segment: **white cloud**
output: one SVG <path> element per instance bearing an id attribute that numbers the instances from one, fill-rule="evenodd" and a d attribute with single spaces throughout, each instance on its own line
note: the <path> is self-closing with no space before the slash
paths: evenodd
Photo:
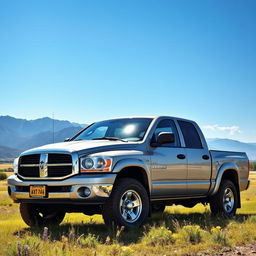
<path id="1" fill-rule="evenodd" d="M 231 136 L 239 133 L 239 134 L 243 132 L 239 129 L 241 128 L 237 126 L 227 126 L 211 125 L 206 125 L 202 127 L 204 128 L 203 129 L 214 131 L 219 131 L 228 132 Z"/>

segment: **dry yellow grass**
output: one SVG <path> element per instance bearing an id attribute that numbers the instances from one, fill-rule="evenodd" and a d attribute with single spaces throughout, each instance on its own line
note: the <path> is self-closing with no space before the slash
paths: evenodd
<path id="1" fill-rule="evenodd" d="M 256 172 L 252 172 L 250 176 L 252 182 L 250 188 L 246 191 L 242 192 L 242 208 L 238 210 L 238 214 L 234 219 L 230 220 L 220 217 L 214 217 L 210 215 L 208 206 L 206 207 L 200 204 L 191 209 L 180 206 L 173 206 L 167 207 L 164 214 L 157 214 L 147 221 L 144 227 L 133 230 L 125 230 L 119 234 L 115 228 L 107 228 L 103 223 L 102 216 L 96 215 L 91 217 L 75 213 L 67 214 L 63 223 L 58 227 L 49 227 L 49 236 L 44 242 L 41 238 L 42 234 L 42 229 L 38 228 L 28 228 L 19 215 L 18 205 L 13 203 L 7 194 L 6 187 L 6 181 L 0 181 L 0 255 L 17 255 L 17 244 L 21 243 L 21 249 L 24 253 L 24 245 L 29 245 L 30 255 L 68 255 L 76 256 L 80 255 L 97 256 L 122 256 L 185 255 L 195 255 L 199 252 L 208 252 L 212 254 L 224 246 L 231 247 L 239 243 L 251 243 L 256 241 Z"/>
<path id="2" fill-rule="evenodd" d="M 0 163 L 0 169 L 3 169 L 12 168 L 12 163 Z"/>

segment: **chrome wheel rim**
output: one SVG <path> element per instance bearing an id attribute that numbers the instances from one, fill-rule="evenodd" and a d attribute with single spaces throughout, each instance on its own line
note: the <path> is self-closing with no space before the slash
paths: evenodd
<path id="1" fill-rule="evenodd" d="M 120 205 L 120 212 L 123 219 L 124 220 L 129 223 L 133 223 L 137 221 L 141 214 L 142 210 L 142 201 L 140 196 L 136 191 L 132 190 L 128 190 L 121 196 Z"/>
<path id="2" fill-rule="evenodd" d="M 234 195 L 233 191 L 229 188 L 226 188 L 224 192 L 223 203 L 224 208 L 227 213 L 231 213 L 234 207 Z"/>

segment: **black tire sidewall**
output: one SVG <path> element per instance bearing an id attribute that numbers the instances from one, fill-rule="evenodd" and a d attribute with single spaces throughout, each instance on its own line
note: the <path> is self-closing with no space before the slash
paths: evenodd
<path id="1" fill-rule="evenodd" d="M 124 178 L 119 180 L 115 186 L 114 190 L 112 192 L 110 199 L 111 206 L 113 212 L 111 213 L 112 217 L 111 219 L 118 225 L 120 226 L 133 227 L 138 227 L 142 225 L 145 220 L 148 216 L 149 212 L 149 197 L 147 192 L 143 185 L 141 183 L 134 179 L 128 178 Z M 139 217 L 135 222 L 131 223 L 127 222 L 122 218 L 120 210 L 120 201 L 123 194 L 129 190 L 133 190 L 137 192 L 141 199 L 142 205 L 142 211 Z"/>
<path id="2" fill-rule="evenodd" d="M 224 215 L 231 217 L 235 215 L 238 204 L 238 197 L 236 188 L 234 184 L 233 183 L 233 182 L 226 180 L 223 187 L 222 188 L 221 198 L 222 202 L 222 207 Z M 230 188 L 232 190 L 234 197 L 234 205 L 232 211 L 230 213 L 226 212 L 226 211 L 223 204 L 223 199 L 224 193 L 227 188 Z"/>
<path id="3" fill-rule="evenodd" d="M 27 225 L 31 227 L 36 226 L 40 226 L 47 225 L 45 226 L 54 225 L 59 225 L 63 220 L 65 216 L 65 212 L 60 211 L 56 211 L 56 215 L 51 218 L 48 218 L 46 219 L 40 216 L 37 210 L 40 207 L 33 205 L 35 204 L 21 203 L 20 206 L 20 213 L 23 220 Z"/>
<path id="4" fill-rule="evenodd" d="M 36 218 L 34 214 L 33 207 L 30 205 L 32 204 L 22 203 L 20 205 L 20 213 L 23 220 L 27 225 L 31 227 L 36 225 L 37 223 L 37 222 Z"/>
<path id="5" fill-rule="evenodd" d="M 227 217 L 233 217 L 235 214 L 237 209 L 238 203 L 238 192 L 233 182 L 229 180 L 223 180 L 220 186 L 218 193 L 214 197 L 212 202 L 211 203 L 211 208 L 214 213 L 218 213 L 222 214 Z M 229 213 L 225 210 L 223 202 L 224 193 L 227 188 L 229 188 L 232 190 L 234 197 L 234 205 L 232 211 Z"/>

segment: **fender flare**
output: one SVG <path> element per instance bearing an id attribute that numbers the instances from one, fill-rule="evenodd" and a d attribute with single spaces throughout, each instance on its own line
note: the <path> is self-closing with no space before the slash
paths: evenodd
<path id="1" fill-rule="evenodd" d="M 222 164 L 218 170 L 218 173 L 216 179 L 215 185 L 212 192 L 211 191 L 211 196 L 216 194 L 218 192 L 222 179 L 223 176 L 226 171 L 231 170 L 235 171 L 237 175 L 238 181 L 238 190 L 239 188 L 238 194 L 240 190 L 240 184 L 239 167 L 234 163 L 231 162 Z M 239 197 L 240 199 L 240 196 Z"/>
<path id="2" fill-rule="evenodd" d="M 130 167 L 139 167 L 143 169 L 146 175 L 149 189 L 150 194 L 151 192 L 151 178 L 150 171 L 148 166 L 144 161 L 132 158 L 127 158 L 129 159 L 124 159 L 117 162 L 114 167 L 112 172 L 117 174 L 125 168 Z"/>

